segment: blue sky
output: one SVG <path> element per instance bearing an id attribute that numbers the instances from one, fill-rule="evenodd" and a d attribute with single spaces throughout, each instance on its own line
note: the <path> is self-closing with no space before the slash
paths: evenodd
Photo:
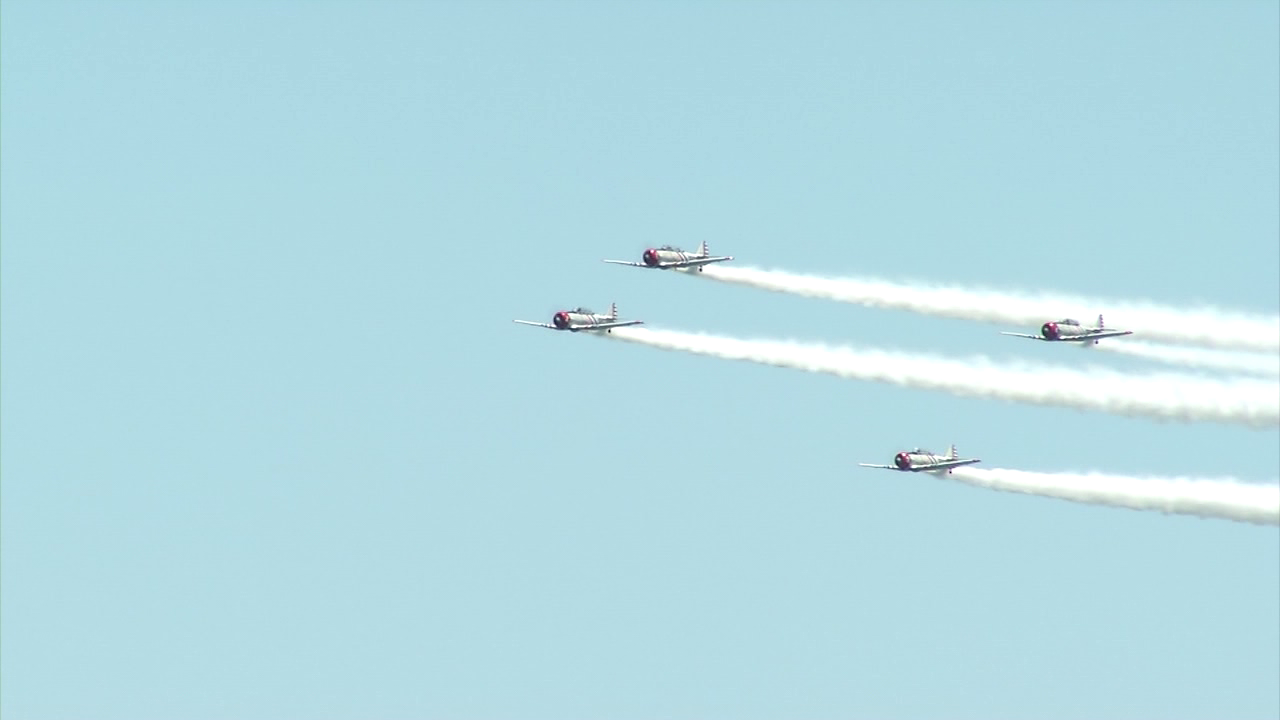
<path id="1" fill-rule="evenodd" d="M 608 306 L 661 327 L 948 353 L 1083 363 L 1073 352 L 1000 338 L 992 327 L 828 303 L 601 264 L 656 244 L 709 245 L 741 262 L 807 272 L 1033 289 L 1275 314 L 1280 296 L 1280 9 L 1268 2 L 1097 3 L 72 2 L 9 0 L 0 30 L 3 343 L 0 710 L 9 718 L 523 717 L 1262 718 L 1280 715 L 1280 542 L 1273 528 L 1079 505 L 858 468 L 907 447 L 957 445 L 999 467 L 1276 479 L 1280 436 L 1216 424 L 1174 424 L 965 398 L 697 357 L 513 325 L 572 305 Z M 1166 369 L 1110 356 L 1106 363 L 1140 372 Z"/>

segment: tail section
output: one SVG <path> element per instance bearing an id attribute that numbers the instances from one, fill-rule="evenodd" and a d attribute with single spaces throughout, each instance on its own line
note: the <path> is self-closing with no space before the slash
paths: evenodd
<path id="1" fill-rule="evenodd" d="M 618 315 L 616 302 L 612 302 L 611 305 L 610 317 L 615 320 L 618 316 Z"/>
<path id="2" fill-rule="evenodd" d="M 949 459 L 958 459 L 958 453 L 957 448 L 955 444 L 951 444 L 949 452 Z"/>
<path id="3" fill-rule="evenodd" d="M 709 257 L 709 250 L 707 240 L 703 240 L 701 244 L 699 254 L 700 257 Z"/>
<path id="4" fill-rule="evenodd" d="M 1097 325 L 1098 329 L 1104 329 L 1104 324 L 1103 315 L 1099 313 L 1097 321 Z"/>

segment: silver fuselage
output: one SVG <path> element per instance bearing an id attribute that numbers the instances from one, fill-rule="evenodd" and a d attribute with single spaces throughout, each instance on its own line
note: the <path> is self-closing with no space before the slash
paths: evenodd
<path id="1" fill-rule="evenodd" d="M 1058 340 L 1066 338 L 1085 336 L 1098 333 L 1102 328 L 1086 327 L 1079 325 L 1059 321 L 1044 323 L 1041 328 L 1041 335 L 1047 340 Z"/>
<path id="2" fill-rule="evenodd" d="M 935 465 L 954 459 L 946 456 L 939 456 L 927 451 L 916 451 L 912 452 L 901 452 L 896 455 L 894 459 L 894 464 L 898 469 L 906 471 L 907 470 L 920 469 Z"/>
<path id="3" fill-rule="evenodd" d="M 642 260 L 645 265 L 651 267 L 657 267 L 664 264 L 688 262 L 702 256 L 696 254 L 674 249 L 648 248 L 642 255 Z"/>
<path id="4" fill-rule="evenodd" d="M 552 323 L 556 329 L 574 331 L 591 329 L 596 326 L 615 322 L 616 318 L 609 316 L 590 313 L 585 313 L 569 311 L 563 311 L 553 314 Z"/>

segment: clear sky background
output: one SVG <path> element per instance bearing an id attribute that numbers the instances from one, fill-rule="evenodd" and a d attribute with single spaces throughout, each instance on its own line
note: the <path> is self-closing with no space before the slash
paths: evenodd
<path id="1" fill-rule="evenodd" d="M 912 446 L 958 446 L 994 467 L 1276 479 L 1280 434 L 1212 424 L 1174 424 L 965 398 L 699 357 L 512 324 L 579 304 L 620 310 L 657 327 L 1152 371 L 1167 367 L 1001 337 L 995 327 L 790 297 L 602 263 L 664 242 L 736 255 L 741 265 L 1195 304 L 1274 314 L 1280 301 L 1280 10 L 1274 2 L 218 2 L 4 2 L 2 27 L 3 448 L 1 710 L 5 718 L 1273 718 L 1280 714 L 1280 535 L 1275 528 L 1073 504 L 856 467 Z"/>

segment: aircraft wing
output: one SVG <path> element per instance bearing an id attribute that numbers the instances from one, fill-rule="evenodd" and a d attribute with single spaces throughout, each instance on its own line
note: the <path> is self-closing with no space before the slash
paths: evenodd
<path id="1" fill-rule="evenodd" d="M 643 321 L 634 320 L 632 321 L 620 321 L 608 323 L 604 323 L 587 326 L 572 327 L 571 330 L 586 330 L 590 331 L 597 330 L 603 330 L 621 327 L 631 326 L 644 324 Z"/>
<path id="2" fill-rule="evenodd" d="M 683 261 L 661 263 L 655 266 L 650 266 L 643 263 L 626 261 L 612 260 L 605 259 L 603 262 L 628 266 L 655 269 L 675 269 L 696 267 L 713 263 L 733 260 L 733 256 L 719 256 L 715 257 L 696 257 Z"/>
<path id="3" fill-rule="evenodd" d="M 912 467 L 912 471 L 927 471 L 952 468 L 976 463 L 980 462 L 980 459 L 974 458 L 966 459 L 960 458 L 941 461 L 934 464 L 918 467 Z"/>
<path id="4" fill-rule="evenodd" d="M 1122 330 L 1116 330 L 1114 331 L 1105 331 L 1085 336 L 1088 339 L 1096 339 L 1123 336 L 1133 334 L 1133 331 Z"/>
<path id="5" fill-rule="evenodd" d="M 732 260 L 733 256 L 720 256 L 716 257 L 697 257 L 684 261 L 668 263 L 662 263 L 657 267 L 665 269 L 669 268 L 674 269 L 692 267 L 696 267 L 708 264 Z"/>
<path id="6" fill-rule="evenodd" d="M 859 463 L 859 466 L 873 468 L 888 469 L 892 470 L 897 469 L 893 466 L 887 465 L 867 464 L 863 463 Z"/>
<path id="7" fill-rule="evenodd" d="M 1100 339 L 1120 336 L 1132 334 L 1132 331 L 1104 331 L 1096 333 L 1072 336 L 1064 336 L 1057 339 L 1061 342 L 1082 342 L 1080 343 L 1091 342 Z"/>
<path id="8" fill-rule="evenodd" d="M 553 325 L 549 324 L 529 321 L 517 320 L 512 321 L 516 323 L 547 328 L 552 329 L 558 329 Z"/>
<path id="9" fill-rule="evenodd" d="M 1021 333 L 1005 332 L 1002 331 L 1001 334 L 1011 336 L 1027 338 L 1038 340 L 1044 340 L 1043 336 L 1037 335 L 1025 334 Z"/>

